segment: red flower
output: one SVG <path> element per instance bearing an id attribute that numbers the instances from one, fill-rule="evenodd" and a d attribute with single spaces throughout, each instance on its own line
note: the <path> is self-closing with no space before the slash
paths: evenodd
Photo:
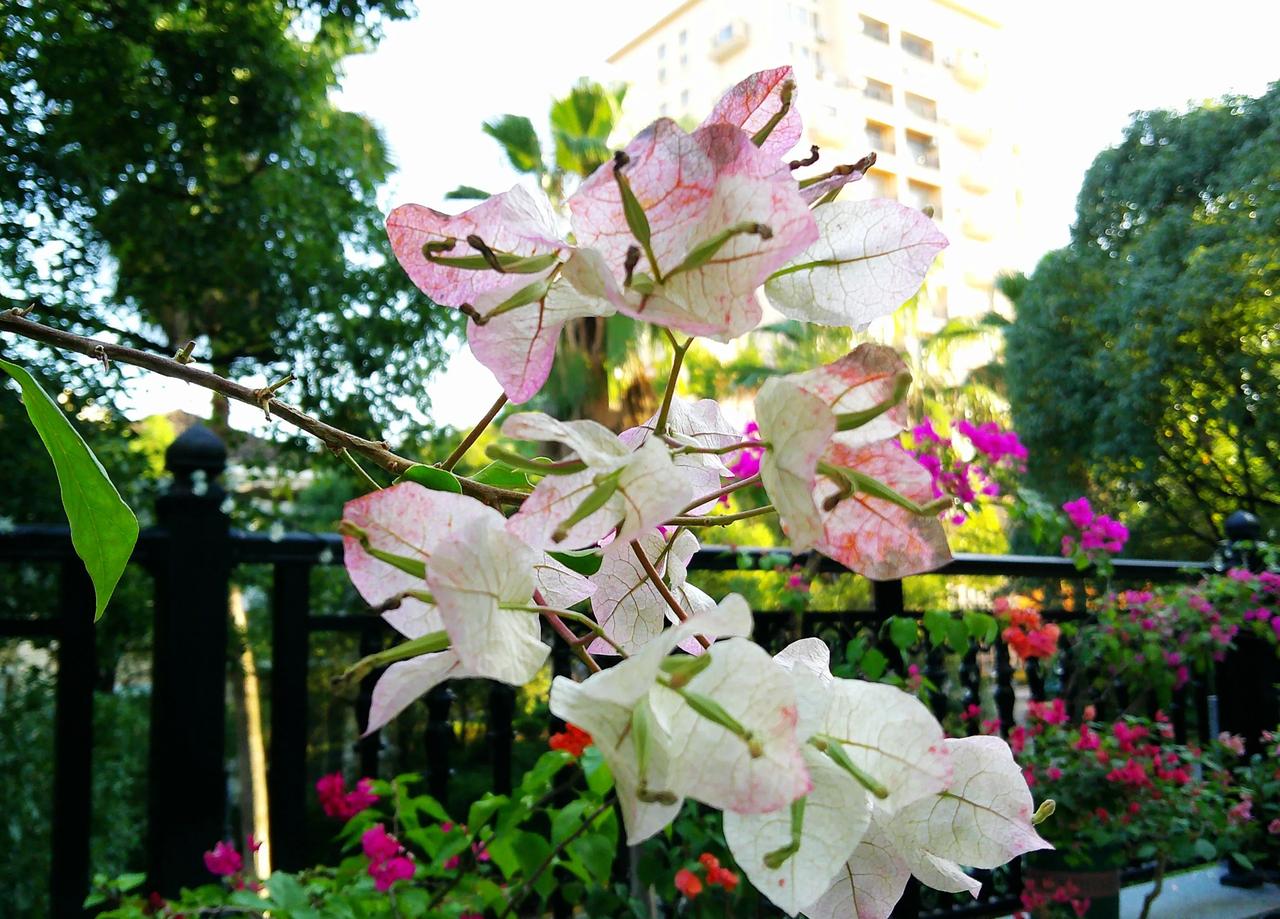
<path id="1" fill-rule="evenodd" d="M 681 868 L 675 875 L 674 884 L 677 890 L 687 898 L 692 899 L 699 895 L 703 889 L 703 883 L 691 870 Z"/>
<path id="2" fill-rule="evenodd" d="M 590 734 L 571 724 L 567 724 L 564 732 L 553 734 L 548 741 L 551 749 L 565 751 L 576 758 L 582 756 L 586 748 L 593 744 L 593 740 Z"/>

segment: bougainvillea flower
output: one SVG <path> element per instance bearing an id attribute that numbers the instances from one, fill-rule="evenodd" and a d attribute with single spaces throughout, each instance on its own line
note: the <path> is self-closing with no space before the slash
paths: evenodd
<path id="1" fill-rule="evenodd" d="M 837 503 L 831 511 L 822 510 L 824 537 L 815 545 L 819 552 L 868 577 L 882 580 L 933 570 L 951 559 L 944 529 L 935 514 L 922 514 L 875 495 L 859 493 Z M 933 496 L 930 474 L 902 448 L 896 436 L 856 447 L 834 439 L 823 458 L 834 466 L 858 470 L 920 506 L 927 505 Z M 813 495 L 819 505 L 839 491 L 838 486 L 827 477 L 819 477 Z"/>
<path id="2" fill-rule="evenodd" d="M 702 127 L 714 124 L 729 124 L 752 136 L 766 127 L 786 105 L 786 110 L 769 132 L 761 145 L 761 150 L 779 160 L 799 142 L 803 131 L 801 117 L 795 103 L 796 91 L 792 66 L 785 66 L 755 73 L 738 83 L 724 94 L 704 121 Z"/>
<path id="3" fill-rule="evenodd" d="M 552 713 L 590 733 L 613 775 L 629 843 L 635 845 L 664 828 L 679 812 L 682 796 L 671 787 L 673 778 L 666 737 L 656 723 L 647 743 L 643 771 L 637 751 L 635 726 L 637 717 L 643 717 L 646 723 L 657 721 L 649 705 L 665 660 L 670 652 L 683 641 L 697 634 L 712 637 L 750 634 L 751 613 L 743 597 L 732 593 L 713 608 L 661 633 L 636 654 L 580 683 L 560 676 L 553 681 L 549 705 Z"/>
<path id="4" fill-rule="evenodd" d="M 795 552 L 811 548 L 823 538 L 821 514 L 812 492 L 819 462 L 838 431 L 839 415 L 866 411 L 891 399 L 900 388 L 907 369 L 894 350 L 885 346 L 865 343 L 839 360 L 810 371 L 768 379 L 755 398 L 755 411 L 762 438 L 771 444 L 761 461 L 761 477 Z M 837 435 L 843 440 L 861 443 L 897 434 L 906 410 L 896 405 L 862 427 Z"/>
<path id="5" fill-rule="evenodd" d="M 794 642 L 777 655 L 777 661 L 793 675 L 800 701 L 800 734 L 807 739 L 818 735 L 841 746 L 850 761 L 868 777 L 882 787 L 883 795 L 874 801 L 875 812 L 885 817 L 947 788 L 952 780 L 952 766 L 941 726 L 919 699 L 890 685 L 834 677 L 829 670 L 829 650 L 819 638 L 809 638 Z"/>
<path id="6" fill-rule="evenodd" d="M 680 444 L 701 449 L 719 449 L 739 442 L 742 436 L 725 417 L 718 403 L 710 399 L 691 401 L 673 398 L 668 415 L 666 436 Z M 690 485 L 696 497 L 718 490 L 722 478 L 734 474 L 719 455 L 707 453 L 689 453 L 673 455 L 673 463 Z M 656 414 L 643 424 L 623 431 L 618 438 L 625 444 L 634 449 L 651 437 L 657 418 Z M 691 509 L 692 513 L 700 513 L 714 505 L 713 501 L 703 506 Z"/>
<path id="7" fill-rule="evenodd" d="M 878 485 L 922 506 L 932 499 L 929 475 L 897 443 L 906 410 L 897 401 L 910 378 L 900 358 L 890 347 L 865 343 L 846 356 L 822 368 L 768 380 L 756 396 L 755 409 L 762 436 L 770 446 L 761 461 L 761 477 L 794 550 L 814 547 L 855 571 L 880 580 L 930 570 L 949 558 L 944 532 L 934 514 L 921 514 L 867 489 Z M 866 477 L 867 481 L 849 491 L 826 475 L 818 476 L 820 463 Z M 847 430 L 839 430 L 850 418 L 861 422 Z"/>
<path id="8" fill-rule="evenodd" d="M 460 309 L 468 315 L 468 342 L 477 359 L 494 374 L 513 403 L 524 402 L 539 390 L 549 374 L 560 329 L 570 319 L 611 314 L 614 308 L 606 301 L 575 296 L 570 285 L 554 281 L 553 275 L 572 251 L 559 234 L 547 196 L 518 187 L 491 197 L 460 215 L 447 215 L 413 203 L 395 208 L 387 219 L 387 231 L 396 257 L 413 282 L 436 303 Z M 515 258 L 523 261 L 516 270 L 496 270 Z M 517 298 L 526 302 L 511 309 Z"/>
<path id="9" fill-rule="evenodd" d="M 792 819 L 790 807 L 763 814 L 745 816 L 726 811 L 723 817 L 724 835 L 735 860 L 756 888 L 790 916 L 822 895 L 854 852 L 870 824 L 872 811 L 870 793 L 845 771 L 811 747 L 804 748 L 804 757 L 814 786 L 805 799 L 802 828 L 798 848 L 775 868 L 769 867 L 765 858 L 792 843 Z"/>
<path id="10" fill-rule="evenodd" d="M 628 653 L 638 650 L 660 633 L 667 624 L 676 621 L 675 615 L 632 551 L 611 553 L 604 558 L 600 568 L 590 579 L 596 589 L 591 598 L 593 615 L 609 637 Z M 673 596 L 690 615 L 706 612 L 717 605 L 708 595 L 687 582 L 687 565 L 700 546 L 696 538 L 686 530 L 681 530 L 670 547 L 659 531 L 653 531 L 639 538 L 638 543 L 668 587 Z M 617 654 L 614 646 L 600 637 L 588 647 L 592 654 Z M 695 638 L 691 637 L 679 645 L 684 650 L 695 655 L 703 650 Z"/>
<path id="11" fill-rule="evenodd" d="M 797 837 L 789 811 L 754 816 L 724 815 L 724 833 L 733 855 L 757 888 L 789 915 L 820 899 L 856 851 L 874 816 L 883 822 L 918 801 L 931 798 L 949 786 L 953 772 L 940 725 L 917 698 L 887 685 L 840 679 L 830 674 L 830 651 L 821 639 L 809 638 L 792 643 L 774 658 L 793 677 L 799 702 L 798 736 L 807 741 L 804 754 L 815 786 L 806 799 Z M 818 749 L 835 747 L 863 777 L 859 779 L 834 756 Z M 878 798 L 872 798 L 869 783 L 877 785 Z M 789 844 L 793 851 L 779 861 Z"/>
<path id="12" fill-rule="evenodd" d="M 376 729 L 433 686 L 450 677 L 481 676 L 519 685 L 532 679 L 550 651 L 541 641 L 537 615 L 500 607 L 530 604 L 538 582 L 534 572 L 542 572 L 548 583 L 569 583 L 570 577 L 552 567 L 545 556 L 506 530 L 506 520 L 499 512 L 467 496 L 430 490 L 408 481 L 353 500 L 344 507 L 344 556 L 349 574 L 361 595 L 371 604 L 400 603 L 387 614 L 392 625 L 412 640 L 442 630 L 448 633 L 451 648 L 392 664 L 376 685 L 367 730 Z M 424 564 L 424 578 L 376 556 L 382 552 Z M 429 598 L 403 596 L 411 590 Z"/>
<path id="13" fill-rule="evenodd" d="M 672 783 L 674 791 L 724 811 L 750 814 L 771 812 L 784 807 L 813 788 L 796 729 L 798 710 L 795 685 L 789 674 L 764 649 L 744 638 L 731 638 L 715 643 L 706 654 L 711 661 L 688 682 L 686 691 L 712 699 L 737 723 L 737 730 L 709 719 L 677 692 L 659 686 L 651 699 L 657 718 L 668 736 L 673 767 Z"/>
<path id="14" fill-rule="evenodd" d="M 584 286 L 603 292 L 610 304 L 624 314 L 688 333 L 728 341 L 755 327 L 763 314 L 755 292 L 771 274 L 817 238 L 816 225 L 788 170 L 774 154 L 754 146 L 750 136 L 734 125 L 715 122 L 688 135 L 671 119 L 660 119 L 637 136 L 614 162 L 598 169 L 568 201 L 577 243 L 599 255 L 583 264 L 608 274 Z M 646 240 L 638 240 L 624 208 L 623 181 L 644 215 Z"/>
<path id="15" fill-rule="evenodd" d="M 818 324 L 864 330 L 874 319 L 891 314 L 918 291 L 931 264 L 948 242 L 933 221 L 921 212 L 886 198 L 863 201 L 836 201 L 814 210 L 820 234 L 818 239 L 771 276 L 765 288 L 770 303 L 788 318 Z"/>
<path id="16" fill-rule="evenodd" d="M 1007 744 L 995 737 L 971 737 L 944 741 L 955 773 L 948 790 L 903 808 L 889 822 L 877 818 L 843 871 L 838 873 L 830 891 L 803 912 L 811 919 L 836 919 L 853 915 L 861 919 L 886 919 L 912 874 L 929 887 L 950 892 L 969 892 L 976 897 L 981 885 L 959 867 L 994 868 L 1022 854 L 1052 847 L 1037 834 L 1031 822 L 1034 801 Z"/>
<path id="17" fill-rule="evenodd" d="M 649 438 L 634 452 L 603 425 L 590 421 L 561 422 L 541 413 L 521 413 L 507 418 L 502 429 L 504 436 L 533 441 L 563 442 L 587 468 L 568 475 L 546 475 L 508 522 L 508 529 L 529 544 L 542 548 L 579 549 L 595 545 L 617 527 L 616 537 L 606 549 L 606 554 L 630 550 L 629 542 L 677 514 L 694 498 L 691 487 L 676 471 L 669 448 L 658 438 Z M 571 518 L 588 502 L 600 497 L 599 506 L 576 521 Z"/>
<path id="18" fill-rule="evenodd" d="M 230 841 L 218 841 L 212 850 L 203 853 L 204 864 L 209 872 L 221 877 L 230 877 L 239 873 L 243 868 L 243 858 Z"/>

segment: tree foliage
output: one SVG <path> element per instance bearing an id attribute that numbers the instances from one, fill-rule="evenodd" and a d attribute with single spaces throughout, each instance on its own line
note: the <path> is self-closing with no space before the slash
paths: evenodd
<path id="1" fill-rule="evenodd" d="M 1157 111 L 1136 114 L 1119 145 L 1099 154 L 1085 177 L 1070 245 L 1047 255 L 1029 278 L 1007 279 L 1003 289 L 1017 304 L 1017 319 L 1006 333 L 1007 382 L 1016 425 L 1031 452 L 1034 484 L 1060 500 L 1089 486 L 1130 509 L 1140 550 L 1195 551 L 1218 537 L 1223 516 L 1242 506 L 1275 523 L 1280 513 L 1280 234 L 1280 83 L 1260 98 L 1228 98 L 1183 112 Z"/>
<path id="2" fill-rule="evenodd" d="M 299 372 L 303 382 L 285 395 L 353 423 L 380 424 L 387 399 L 420 394 L 421 379 L 451 324 L 443 311 L 419 309 L 400 272 L 391 267 L 376 192 L 392 168 L 383 140 L 366 118 L 337 109 L 329 99 L 344 55 L 371 47 L 376 23 L 407 15 L 404 0 L 225 0 L 221 2 L 77 0 L 28 0 L 7 6 L 0 57 L 0 293 L 18 305 L 38 304 L 39 318 L 93 333 L 112 332 L 126 343 L 171 353 L 190 339 L 197 340 L 196 356 L 231 374 Z M 88 395 L 99 381 L 76 380 L 74 388 Z"/>

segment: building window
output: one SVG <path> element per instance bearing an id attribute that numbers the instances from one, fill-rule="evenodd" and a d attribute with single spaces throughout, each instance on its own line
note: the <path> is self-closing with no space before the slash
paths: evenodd
<path id="1" fill-rule="evenodd" d="M 864 90 L 864 97 L 888 104 L 892 104 L 893 100 L 893 89 L 891 85 L 871 78 L 867 78 Z"/>
<path id="2" fill-rule="evenodd" d="M 666 47 L 665 43 L 657 45 L 657 58 L 661 60 L 665 59 L 666 53 Z"/>
<path id="3" fill-rule="evenodd" d="M 687 89 L 681 91 L 680 98 L 680 103 L 683 109 L 687 110 L 689 106 L 690 96 L 690 91 Z"/>
<path id="4" fill-rule="evenodd" d="M 680 59 L 680 63 L 681 67 L 688 67 L 688 57 L 687 53 L 682 53 Z"/>
<path id="5" fill-rule="evenodd" d="M 891 126 L 869 120 L 866 124 L 866 140 L 874 151 L 891 154 L 895 152 L 894 132 Z"/>
<path id="6" fill-rule="evenodd" d="M 942 199 L 941 190 L 935 186 L 914 180 L 909 180 L 907 188 L 906 203 L 922 211 L 930 211 L 934 219 L 942 219 Z"/>
<path id="7" fill-rule="evenodd" d="M 939 168 L 940 162 L 935 138 L 929 135 L 909 130 L 906 133 L 906 143 L 909 155 L 914 162 L 918 165 L 936 169 Z"/>
<path id="8" fill-rule="evenodd" d="M 660 104 L 659 109 L 659 116 L 666 116 L 668 113 L 668 106 L 665 102 Z"/>
<path id="9" fill-rule="evenodd" d="M 688 34 L 687 30 L 682 30 L 679 34 L 679 43 L 682 47 L 687 44 Z"/>
<path id="10" fill-rule="evenodd" d="M 910 33 L 903 32 L 901 38 L 901 47 L 907 53 L 931 64 L 934 60 L 934 47 L 932 42 Z"/>
<path id="11" fill-rule="evenodd" d="M 862 31 L 863 35 L 883 43 L 888 44 L 890 40 L 889 35 L 889 29 L 888 24 L 867 16 L 863 15 L 860 17 L 862 24 Z"/>
<path id="12" fill-rule="evenodd" d="M 905 96 L 906 106 L 910 112 L 925 120 L 932 122 L 938 122 L 937 103 L 931 99 L 908 92 Z"/>
<path id="13" fill-rule="evenodd" d="M 876 170 L 870 173 L 865 177 L 870 184 L 873 198 L 879 198 L 896 199 L 896 181 L 894 175 Z"/>
<path id="14" fill-rule="evenodd" d="M 657 79 L 659 83 L 665 82 L 666 78 L 666 71 L 665 67 L 660 67 L 657 71 Z"/>

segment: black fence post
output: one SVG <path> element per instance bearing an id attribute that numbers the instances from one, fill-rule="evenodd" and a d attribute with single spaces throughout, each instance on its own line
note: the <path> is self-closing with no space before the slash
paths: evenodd
<path id="1" fill-rule="evenodd" d="M 50 872 L 52 915 L 60 919 L 85 916 L 83 904 L 88 891 L 90 867 L 91 789 L 94 685 L 97 666 L 94 625 L 94 597 L 92 585 L 82 562 L 73 557 L 62 564 L 58 637 L 53 790 L 52 860 Z"/>
<path id="2" fill-rule="evenodd" d="M 309 647 L 308 623 L 311 567 L 309 562 L 284 562 L 274 565 L 272 605 L 272 643 L 270 741 L 268 780 L 271 856 L 272 868 L 294 872 L 304 866 L 306 853 L 307 742 L 308 704 L 307 672 Z"/>
<path id="3" fill-rule="evenodd" d="M 499 794 L 509 794 L 512 786 L 513 719 L 515 703 L 515 688 L 495 682 L 491 684 L 488 705 L 487 741 L 492 758 L 492 778 L 495 792 Z"/>
<path id="4" fill-rule="evenodd" d="M 225 727 L 228 644 L 227 611 L 231 548 L 228 518 L 221 508 L 225 494 L 215 480 L 225 468 L 226 448 L 211 430 L 197 424 L 182 434 L 166 451 L 166 466 L 174 478 L 168 492 L 157 501 L 157 518 L 162 534 L 153 570 L 156 581 L 149 764 L 149 809 L 148 874 L 151 888 L 172 896 L 183 886 L 196 886 L 210 879 L 201 857 L 226 831 Z"/>

